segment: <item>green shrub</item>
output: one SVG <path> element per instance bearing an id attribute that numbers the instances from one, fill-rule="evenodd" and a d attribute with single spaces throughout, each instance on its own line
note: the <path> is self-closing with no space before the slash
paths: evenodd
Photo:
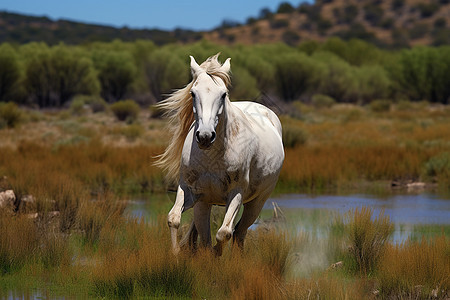
<path id="1" fill-rule="evenodd" d="M 330 52 L 317 52 L 312 55 L 316 65 L 320 65 L 324 70 L 319 78 L 319 85 L 318 89 L 319 93 L 327 95 L 335 99 L 339 102 L 356 102 L 358 99 L 359 88 L 358 83 L 358 79 L 355 75 L 355 69 L 344 60 Z"/>
<path id="2" fill-rule="evenodd" d="M 116 117 L 119 121 L 127 121 L 131 122 L 137 119 L 140 109 L 139 105 L 132 100 L 122 100 L 111 104 L 110 108 Z"/>
<path id="3" fill-rule="evenodd" d="M 84 114 L 85 110 L 85 101 L 81 98 L 74 98 L 71 102 L 70 106 L 70 110 L 73 115 L 80 115 Z"/>
<path id="4" fill-rule="evenodd" d="M 389 68 L 393 78 L 399 86 L 400 90 L 412 100 L 427 100 L 433 102 L 447 103 L 450 96 L 450 64 L 450 47 L 445 46 L 436 48 L 426 47 L 416 47 L 412 49 L 402 51 L 397 64 L 393 64 Z"/>
<path id="5" fill-rule="evenodd" d="M 19 83 L 20 77 L 20 70 L 18 58 L 15 52 L 17 52 L 8 44 L 4 44 L 0 46 L 0 101 L 12 101 L 16 95 Z"/>
<path id="6" fill-rule="evenodd" d="M 99 91 L 99 84 L 91 61 L 79 48 L 72 48 L 61 44 L 51 48 L 33 45 L 28 51 L 31 56 L 26 64 L 25 79 L 25 87 L 29 95 L 40 107 L 61 106 L 77 94 L 97 94 Z"/>
<path id="7" fill-rule="evenodd" d="M 311 104 L 318 108 L 329 108 L 333 106 L 336 102 L 332 97 L 326 95 L 320 94 L 314 94 L 311 100 Z"/>
<path id="8" fill-rule="evenodd" d="M 314 90 L 320 76 L 323 70 L 321 65 L 319 65 L 312 59 L 302 52 L 296 53 L 288 53 L 277 58 L 275 62 L 276 76 L 275 75 L 277 89 L 279 94 L 283 100 L 291 101 L 297 99 L 302 95 L 311 90 Z"/>
<path id="9" fill-rule="evenodd" d="M 386 112 L 390 111 L 391 105 L 391 101 L 382 99 L 384 100 L 375 100 L 370 103 L 370 107 L 371 111 L 378 113 Z"/>
<path id="10" fill-rule="evenodd" d="M 103 100 L 100 96 L 90 95 L 79 95 L 75 97 L 73 101 L 77 100 L 78 101 L 83 102 L 84 104 L 89 106 L 93 113 L 103 112 L 107 110 L 108 106 L 105 100 Z"/>
<path id="11" fill-rule="evenodd" d="M 305 144 L 307 140 L 307 136 L 304 130 L 297 126 L 288 124 L 284 124 L 286 125 L 283 125 L 282 136 L 283 143 L 286 148 L 290 148 L 294 147 L 298 145 L 303 145 Z"/>
<path id="12" fill-rule="evenodd" d="M 0 129 L 3 127 L 13 128 L 17 126 L 20 122 L 22 118 L 22 113 L 18 106 L 14 103 L 10 102 L 6 103 L 0 103 Z"/>
<path id="13" fill-rule="evenodd" d="M 136 77 L 137 69 L 130 53 L 123 51 L 113 51 L 109 49 L 94 51 L 93 58 L 94 66 L 98 72 L 98 76 L 101 86 L 101 95 L 107 102 L 113 102 L 122 99 L 130 89 L 132 83 Z"/>
<path id="14" fill-rule="evenodd" d="M 138 124 L 131 124 L 126 127 L 122 129 L 122 133 L 126 138 L 127 140 L 131 142 L 134 141 L 141 136 L 144 132 L 144 130 L 142 126 Z"/>
<path id="15" fill-rule="evenodd" d="M 425 171 L 426 175 L 431 177 L 440 176 L 444 176 L 448 178 L 450 178 L 450 152 L 444 152 L 432 157 L 426 162 L 425 167 Z"/>

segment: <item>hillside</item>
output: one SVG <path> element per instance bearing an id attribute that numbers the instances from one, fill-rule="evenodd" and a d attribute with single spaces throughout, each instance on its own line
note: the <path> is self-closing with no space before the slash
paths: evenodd
<path id="1" fill-rule="evenodd" d="M 252 44 L 282 41 L 293 46 L 304 40 L 324 40 L 332 36 L 336 36 L 346 39 L 357 38 L 371 42 L 380 46 L 401 47 L 416 45 L 435 45 L 450 44 L 450 0 L 316 0 L 315 4 L 302 3 L 297 8 L 286 2 L 281 3 L 277 11 L 273 12 L 267 9 L 262 9 L 258 18 L 249 17 L 245 25 L 224 20 L 222 26 L 207 32 L 201 32 L 179 29 L 172 31 L 166 31 L 155 29 L 134 29 L 88 24 L 64 20 L 52 20 L 46 17 L 34 17 L 0 11 L 0 42 L 12 42 L 21 44 L 33 41 L 43 41 L 49 44 L 56 44 L 62 41 L 69 44 L 77 44 L 94 41 L 110 41 L 116 39 L 131 41 L 139 39 L 150 39 L 159 45 L 176 42 L 186 43 L 204 39 L 221 44 Z"/>
<path id="2" fill-rule="evenodd" d="M 259 19 L 249 18 L 246 25 L 231 26 L 230 28 L 223 26 L 217 30 L 205 33 L 204 38 L 215 42 L 229 44 L 236 43 L 249 44 L 282 41 L 294 45 L 303 40 L 323 40 L 331 36 L 337 36 L 344 39 L 357 38 L 385 46 L 435 45 L 450 44 L 450 0 L 440 0 L 428 1 L 422 0 L 317 0 L 315 4 L 302 3 L 298 7 L 294 7 L 287 3 L 281 3 L 276 13 L 266 10 L 262 10 Z"/>
<path id="3" fill-rule="evenodd" d="M 69 44 L 77 44 L 95 41 L 111 41 L 115 39 L 120 39 L 124 41 L 133 41 L 139 39 L 150 39 L 159 45 L 181 41 L 182 42 L 194 41 L 202 38 L 201 34 L 193 31 L 180 29 L 173 31 L 167 31 L 155 29 L 144 29 L 140 30 L 127 28 L 128 27 L 119 28 L 108 26 L 88 24 L 65 20 L 52 20 L 47 17 L 41 17 L 27 16 L 19 14 L 6 12 L 0 12 L 0 42 L 26 43 L 36 41 L 42 41 L 51 44 L 56 44 L 62 41 Z"/>

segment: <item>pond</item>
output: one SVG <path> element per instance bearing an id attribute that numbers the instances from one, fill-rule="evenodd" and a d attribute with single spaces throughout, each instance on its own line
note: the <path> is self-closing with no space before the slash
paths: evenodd
<path id="1" fill-rule="evenodd" d="M 428 230 L 439 230 L 440 225 L 450 225 L 450 197 L 431 192 L 391 194 L 385 196 L 366 194 L 328 195 L 292 194 L 269 198 L 266 203 L 261 214 L 261 219 L 266 220 L 272 216 L 274 205 L 278 205 L 286 217 L 287 222 L 295 226 L 298 231 L 305 231 L 313 235 L 320 237 L 333 220 L 333 215 L 344 214 L 353 209 L 365 206 L 373 209 L 375 218 L 383 211 L 385 215 L 389 216 L 395 227 L 394 233 L 392 238 L 394 242 L 402 242 L 424 228 Z M 161 207 L 156 208 L 149 200 L 138 199 L 130 202 L 127 211 L 131 216 L 148 220 L 155 218 L 157 214 L 156 210 L 161 211 Z M 168 212 L 171 204 L 170 200 L 166 199 L 165 204 Z M 258 227 L 257 223 L 252 228 Z"/>

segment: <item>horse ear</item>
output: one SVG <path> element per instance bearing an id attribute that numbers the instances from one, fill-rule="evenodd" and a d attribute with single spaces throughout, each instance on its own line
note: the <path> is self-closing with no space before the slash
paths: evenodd
<path id="1" fill-rule="evenodd" d="M 223 64 L 220 69 L 225 73 L 229 73 L 230 71 L 231 64 L 230 62 L 231 58 L 227 58 L 225 62 Z"/>
<path id="2" fill-rule="evenodd" d="M 193 56 L 190 56 L 191 62 L 190 61 L 191 72 L 193 76 L 194 77 L 198 75 L 202 70 L 201 68 L 195 60 Z"/>

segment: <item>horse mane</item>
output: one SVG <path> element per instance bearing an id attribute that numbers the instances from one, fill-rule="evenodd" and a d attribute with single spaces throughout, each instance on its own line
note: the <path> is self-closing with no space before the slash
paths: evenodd
<path id="1" fill-rule="evenodd" d="M 193 122 L 195 121 L 192 105 L 192 97 L 190 91 L 196 79 L 195 74 L 193 80 L 183 88 L 175 91 L 166 99 L 155 105 L 164 112 L 164 117 L 168 118 L 168 130 L 172 136 L 169 144 L 163 153 L 157 157 L 156 165 L 160 167 L 165 171 L 167 179 L 177 182 L 179 176 L 181 156 L 184 142 Z M 218 60 L 219 53 L 210 57 L 199 66 L 210 76 L 216 81 L 216 77 L 221 79 L 228 88 L 232 82 L 229 74 L 221 70 L 221 64 Z"/>

